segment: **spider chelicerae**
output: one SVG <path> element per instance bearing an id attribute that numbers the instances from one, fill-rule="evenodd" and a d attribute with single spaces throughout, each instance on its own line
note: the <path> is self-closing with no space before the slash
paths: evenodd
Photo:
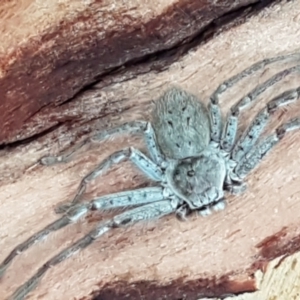
<path id="1" fill-rule="evenodd" d="M 155 103 L 151 122 L 136 121 L 99 133 L 87 139 L 66 154 L 41 158 L 40 164 L 51 165 L 69 161 L 77 150 L 86 144 L 95 141 L 100 142 L 115 135 L 130 134 L 143 134 L 148 152 L 148 156 L 137 149 L 130 147 L 112 154 L 104 160 L 90 173 L 82 179 L 76 194 L 71 203 L 59 207 L 56 212 L 64 214 L 60 218 L 15 247 L 0 265 L 0 278 L 15 257 L 49 234 L 79 220 L 91 210 L 104 210 L 122 207 L 135 207 L 117 215 L 110 220 L 101 222 L 85 236 L 49 260 L 24 284 L 16 290 L 10 299 L 23 299 L 38 283 L 48 269 L 60 263 L 79 250 L 88 246 L 110 229 L 146 220 L 156 219 L 172 213 L 183 219 L 193 210 L 206 217 L 213 211 L 223 210 L 226 206 L 224 192 L 240 194 L 247 188 L 243 180 L 259 163 L 263 158 L 284 136 L 287 132 L 300 128 L 300 117 L 292 119 L 277 128 L 273 134 L 260 138 L 273 112 L 279 108 L 295 101 L 300 97 L 300 87 L 286 91 L 269 101 L 264 108 L 259 111 L 245 131 L 237 137 L 239 116 L 241 110 L 248 106 L 263 92 L 290 74 L 300 72 L 300 65 L 293 66 L 276 74 L 255 88 L 233 105 L 224 122 L 219 105 L 219 96 L 237 82 L 270 64 L 294 58 L 299 59 L 299 53 L 265 59 L 254 64 L 221 84 L 211 95 L 208 108 L 193 95 L 177 87 L 173 87 L 163 94 Z M 125 160 L 129 160 L 150 179 L 156 182 L 156 186 L 143 188 L 111 194 L 96 198 L 88 202 L 80 203 L 79 201 L 89 182 L 104 173 L 112 166 Z"/>

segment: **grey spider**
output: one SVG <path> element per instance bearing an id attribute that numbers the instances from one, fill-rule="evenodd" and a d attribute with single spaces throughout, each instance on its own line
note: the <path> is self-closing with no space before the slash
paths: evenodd
<path id="1" fill-rule="evenodd" d="M 292 58 L 299 58 L 300 54 L 289 54 L 262 60 L 222 83 L 211 96 L 208 107 L 191 94 L 179 88 L 171 88 L 158 100 L 152 113 L 152 122 L 136 121 L 97 134 L 87 139 L 66 154 L 59 156 L 41 158 L 42 165 L 52 165 L 56 163 L 69 161 L 79 148 L 92 141 L 102 141 L 116 134 L 143 134 L 150 158 L 138 150 L 132 147 L 113 153 L 99 164 L 93 171 L 82 179 L 75 197 L 70 204 L 61 206 L 58 210 L 63 216 L 14 248 L 0 265 L 0 278 L 16 256 L 50 233 L 77 221 L 91 210 L 105 210 L 120 207 L 135 207 L 99 224 L 85 236 L 49 260 L 24 284 L 16 290 L 10 299 L 23 299 L 38 283 L 48 269 L 60 263 L 79 250 L 85 248 L 106 232 L 113 228 L 131 224 L 139 221 L 155 219 L 174 212 L 183 219 L 191 211 L 197 211 L 204 216 L 210 214 L 212 210 L 219 211 L 225 209 L 224 191 L 238 195 L 246 189 L 244 179 L 259 163 L 262 159 L 284 136 L 286 132 L 300 128 L 300 117 L 293 119 L 277 128 L 274 133 L 264 138 L 260 138 L 273 112 L 280 107 L 295 101 L 300 97 L 300 87 L 289 90 L 270 100 L 264 108 L 258 113 L 245 131 L 237 138 L 239 115 L 240 111 L 251 104 L 261 93 L 290 74 L 300 71 L 300 65 L 286 69 L 276 74 L 258 86 L 232 106 L 225 121 L 223 123 L 219 102 L 219 95 L 243 78 L 272 63 Z M 113 165 L 129 159 L 135 166 L 152 180 L 157 182 L 157 186 L 143 188 L 111 194 L 96 198 L 88 202 L 78 203 L 88 183 L 106 171 Z"/>

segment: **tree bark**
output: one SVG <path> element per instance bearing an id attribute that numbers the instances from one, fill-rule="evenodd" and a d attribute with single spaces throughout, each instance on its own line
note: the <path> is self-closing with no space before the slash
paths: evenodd
<path id="1" fill-rule="evenodd" d="M 148 4 L 133 2 L 127 4 L 103 2 L 82 3 L 46 1 L 43 8 L 30 1 L 19 4 L 13 1 L 1 4 L 0 11 L 4 41 L 2 45 L 0 90 L 2 94 L 0 139 L 3 146 L 0 157 L 1 188 L 0 193 L 0 262 L 19 243 L 58 218 L 53 209 L 59 204 L 71 200 L 81 179 L 109 154 L 130 145 L 145 149 L 139 137 L 121 137 L 99 144 L 86 146 L 70 163 L 49 167 L 41 166 L 37 162 L 42 156 L 59 153 L 98 131 L 136 119 L 149 120 L 153 103 L 169 86 L 178 85 L 196 95 L 207 104 L 210 95 L 219 84 L 254 63 L 265 58 L 299 51 L 300 13 L 300 2 L 281 2 L 263 9 L 254 1 L 235 1 L 233 5 L 221 0 L 210 3 L 202 1 L 160 2 Z M 293 285 L 292 279 L 299 274 L 297 263 L 300 246 L 299 207 L 299 158 L 300 132 L 295 132 L 288 135 L 247 178 L 248 190 L 241 196 L 228 196 L 228 209 L 205 219 L 193 216 L 186 222 L 180 222 L 173 216 L 123 229 L 115 229 L 86 249 L 50 270 L 27 299 L 197 299 L 205 297 L 226 297 L 230 299 L 268 299 L 275 295 L 280 299 L 290 299 L 299 292 Z M 5 299 L 34 273 L 48 259 L 81 237 L 104 218 L 113 216 L 112 212 L 91 215 L 78 223 L 51 235 L 45 242 L 36 245 L 18 257 L 0 281 L 1 291 L 0 298 Z M 84 198 L 88 200 L 96 196 L 146 185 L 150 182 L 128 163 L 123 163 L 91 184 Z M 294 60 L 271 65 L 247 78 L 228 91 L 220 101 L 224 113 L 250 90 L 284 68 L 297 64 Z M 266 91 L 251 108 L 243 113 L 241 128 L 245 127 L 258 110 L 269 100 L 284 91 L 299 86 L 299 74 L 293 74 Z M 270 132 L 284 121 L 299 115 L 299 103 L 274 114 L 269 128 Z M 278 284 L 284 272 L 286 285 Z M 235 293 L 244 293 L 239 296 L 227 296 Z"/>

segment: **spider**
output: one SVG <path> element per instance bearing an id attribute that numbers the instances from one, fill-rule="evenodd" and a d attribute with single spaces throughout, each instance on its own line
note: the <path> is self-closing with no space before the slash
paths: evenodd
<path id="1" fill-rule="evenodd" d="M 10 299 L 22 299 L 35 288 L 47 270 L 63 261 L 78 251 L 88 246 L 110 229 L 146 220 L 156 219 L 172 213 L 183 219 L 193 210 L 204 216 L 226 208 L 225 193 L 240 194 L 246 190 L 245 178 L 260 162 L 267 153 L 290 131 L 300 128 L 300 117 L 292 119 L 277 128 L 273 134 L 260 138 L 273 112 L 279 108 L 297 100 L 300 96 L 300 87 L 286 91 L 269 101 L 264 108 L 260 110 L 248 127 L 241 135 L 237 136 L 240 111 L 248 106 L 264 91 L 290 74 L 300 71 L 300 65 L 286 69 L 276 74 L 258 86 L 232 106 L 225 120 L 223 120 L 219 104 L 219 96 L 228 89 L 243 78 L 272 63 L 292 58 L 299 58 L 299 54 L 289 54 L 266 59 L 258 62 L 225 81 L 213 92 L 207 107 L 193 95 L 178 87 L 174 87 L 165 92 L 155 103 L 151 122 L 141 121 L 134 121 L 106 131 L 100 132 L 86 140 L 64 155 L 44 157 L 39 162 L 44 165 L 68 162 L 77 150 L 87 143 L 95 141 L 99 142 L 115 135 L 126 134 L 142 134 L 145 140 L 149 156 L 132 147 L 115 152 L 102 161 L 93 171 L 83 178 L 71 203 L 58 207 L 57 211 L 63 216 L 14 248 L 0 265 L 0 278 L 17 255 L 24 251 L 51 233 L 77 221 L 91 210 L 104 210 L 121 207 L 134 207 L 108 220 L 101 222 L 85 236 L 49 260 L 24 284 L 16 290 Z M 156 186 L 124 191 L 95 198 L 88 202 L 80 203 L 79 201 L 89 182 L 104 173 L 112 166 L 128 159 L 152 181 L 157 182 Z"/>

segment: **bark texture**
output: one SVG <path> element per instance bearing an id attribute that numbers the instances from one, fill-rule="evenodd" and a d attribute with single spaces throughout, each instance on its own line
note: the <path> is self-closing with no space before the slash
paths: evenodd
<path id="1" fill-rule="evenodd" d="M 130 144 L 143 149 L 140 139 L 128 137 L 115 139 L 104 144 L 87 147 L 70 163 L 46 168 L 35 163 L 43 156 L 60 152 L 91 134 L 96 128 L 100 130 L 132 120 L 149 118 L 153 101 L 171 85 L 178 85 L 193 93 L 206 103 L 209 96 L 222 81 L 263 58 L 299 51 L 300 5 L 298 1 L 278 3 L 252 15 L 262 7 L 252 1 L 182 1 L 178 2 L 164 1 L 151 2 L 135 1 L 118 2 L 104 1 L 77 2 L 46 1 L 42 3 L 30 1 L 1 3 L 0 11 L 3 42 L 0 51 L 1 67 L 0 90 L 3 98 L 0 104 L 1 120 L 0 138 L 3 148 L 0 154 L 0 218 L 2 222 L 0 230 L 0 261 L 19 243 L 57 218 L 53 211 L 55 206 L 72 198 L 82 177 L 111 152 Z M 271 275 L 283 265 L 292 274 L 298 274 L 297 252 L 300 248 L 299 187 L 300 133 L 296 132 L 288 135 L 248 178 L 248 191 L 240 197 L 228 197 L 229 207 L 224 211 L 205 219 L 193 217 L 187 222 L 178 222 L 172 215 L 155 222 L 112 231 L 88 248 L 49 271 L 28 299 L 195 299 L 203 297 L 223 297 L 235 293 L 253 292 L 259 287 L 265 294 L 251 293 L 227 299 L 267 299 L 273 295 L 277 299 L 289 299 L 298 291 L 291 288 L 288 294 L 269 286 Z M 0 282 L 1 290 L 0 298 L 5 299 L 47 260 L 86 233 L 107 214 L 92 214 L 88 218 L 53 235 L 17 258 Z M 84 199 L 149 184 L 130 164 L 124 163 L 90 186 Z M 221 104 L 224 112 L 249 91 L 275 73 L 299 62 L 291 61 L 270 66 L 243 81 L 222 97 Z M 271 98 L 286 90 L 299 86 L 299 73 L 287 78 L 263 94 L 252 108 L 243 114 L 242 127 Z M 285 120 L 300 114 L 300 105 L 296 104 L 289 108 L 282 110 L 273 117 L 269 130 L 273 129 Z M 225 30 L 231 20 L 239 20 L 229 30 Z M 281 284 L 271 283 L 279 289 Z M 281 259 L 291 254 L 293 258 Z"/>
<path id="2" fill-rule="evenodd" d="M 152 61 L 146 70 L 134 71 L 135 75 L 153 69 L 159 70 L 180 56 L 178 47 L 195 39 L 203 39 L 204 34 L 209 35 L 220 24 L 243 14 L 246 9 L 256 11 L 263 5 L 257 5 L 255 0 L 223 1 L 193 1 L 187 0 L 175 1 L 169 0 L 165 1 L 159 0 L 147 3 L 137 0 L 114 3 L 110 1 L 63 1 L 46 1 L 41 4 L 31 0 L 21 2 L 11 1 L 1 4 L 0 17 L 1 33 L 2 39 L 0 53 L 1 64 L 0 91 L 2 97 L 1 106 L 0 145 L 27 138 L 59 125 L 69 119 L 74 120 L 74 116 L 68 115 L 62 105 L 69 101 L 84 88 L 95 82 L 103 81 L 109 74 L 119 72 L 117 69 L 139 64 L 143 61 Z M 49 115 L 49 105 L 52 112 L 57 105 L 59 117 L 43 118 L 43 125 L 38 117 Z M 109 79 L 105 85 L 110 85 Z"/>

